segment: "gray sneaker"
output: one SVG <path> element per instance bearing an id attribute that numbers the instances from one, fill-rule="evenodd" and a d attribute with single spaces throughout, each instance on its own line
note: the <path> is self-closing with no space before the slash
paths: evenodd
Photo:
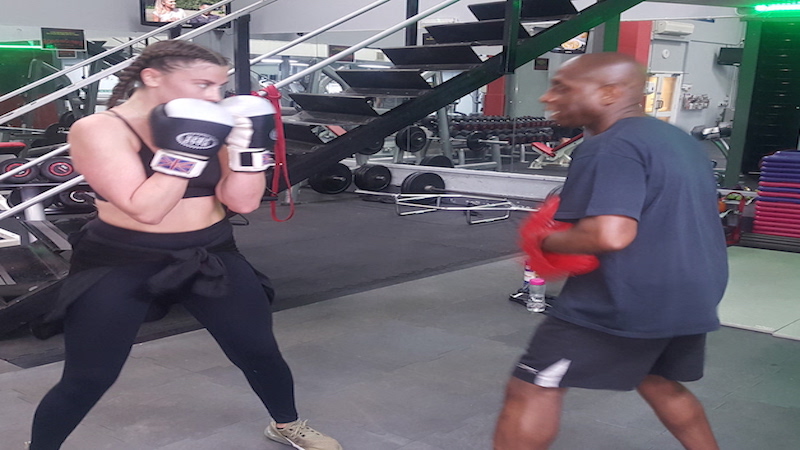
<path id="1" fill-rule="evenodd" d="M 278 429 L 275 421 L 271 421 L 264 433 L 267 438 L 286 445 L 289 445 L 299 450 L 342 450 L 342 446 L 334 439 L 319 432 L 308 426 L 306 420 L 297 420 L 288 424 L 283 429 Z"/>

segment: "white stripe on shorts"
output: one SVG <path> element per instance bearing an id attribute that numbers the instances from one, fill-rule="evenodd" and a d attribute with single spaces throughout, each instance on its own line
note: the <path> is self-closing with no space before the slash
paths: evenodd
<path id="1" fill-rule="evenodd" d="M 543 387 L 554 388 L 559 387 L 560 383 L 571 364 L 571 360 L 565 359 L 562 358 L 550 366 L 539 371 L 535 379 L 535 384 Z"/>

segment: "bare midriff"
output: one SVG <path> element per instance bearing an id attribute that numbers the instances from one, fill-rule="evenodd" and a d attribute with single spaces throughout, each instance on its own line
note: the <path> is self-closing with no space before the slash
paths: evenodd
<path id="1" fill-rule="evenodd" d="M 106 223 L 122 228 L 152 233 L 176 233 L 200 230 L 208 227 L 224 219 L 225 213 L 223 206 L 214 196 L 183 198 L 164 218 L 159 224 L 148 224 L 137 221 L 109 202 L 100 200 L 95 201 L 99 219 Z"/>

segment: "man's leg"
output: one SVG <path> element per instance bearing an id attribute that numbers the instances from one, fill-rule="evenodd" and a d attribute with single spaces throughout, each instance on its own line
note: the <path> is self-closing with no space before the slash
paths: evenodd
<path id="1" fill-rule="evenodd" d="M 648 375 L 636 389 L 653 409 L 660 420 L 685 448 L 691 450 L 718 450 L 718 446 L 702 405 L 696 397 L 680 383 L 655 375 Z"/>
<path id="2" fill-rule="evenodd" d="M 568 389 L 562 388 L 546 388 L 512 377 L 507 386 L 504 406 L 499 417 L 494 436 L 494 450 L 530 450 L 547 449 L 556 438 L 559 428 L 563 397 Z"/>

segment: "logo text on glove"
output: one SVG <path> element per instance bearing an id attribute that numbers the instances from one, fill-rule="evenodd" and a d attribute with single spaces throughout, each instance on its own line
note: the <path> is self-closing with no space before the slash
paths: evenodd
<path id="1" fill-rule="evenodd" d="M 218 146 L 219 142 L 217 138 L 209 134 L 194 132 L 186 132 L 188 133 L 183 133 L 176 136 L 176 142 L 185 147 L 194 149 L 203 150 L 212 148 Z"/>

